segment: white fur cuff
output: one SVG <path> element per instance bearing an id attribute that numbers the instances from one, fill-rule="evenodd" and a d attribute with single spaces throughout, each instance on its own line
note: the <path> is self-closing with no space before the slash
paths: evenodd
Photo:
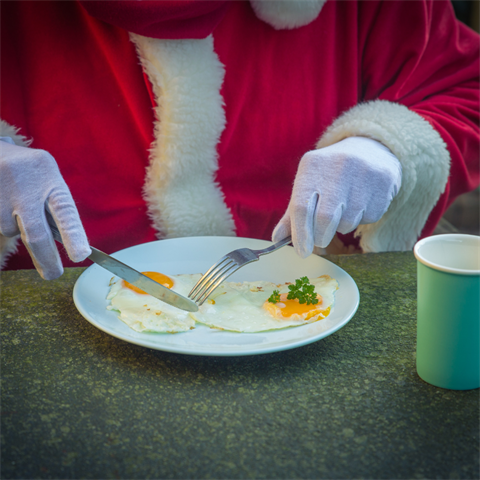
<path id="1" fill-rule="evenodd" d="M 7 264 L 8 258 L 16 252 L 18 247 L 18 242 L 20 238 L 20 234 L 14 237 L 6 237 L 0 234 L 0 270 L 2 270 L 5 266 Z"/>
<path id="2" fill-rule="evenodd" d="M 378 100 L 357 105 L 337 118 L 320 139 L 316 148 L 323 148 L 350 136 L 364 136 L 377 140 L 389 148 L 399 160 L 402 166 L 402 187 L 385 214 L 379 221 L 373 224 L 358 226 L 355 235 L 361 237 L 360 244 L 364 252 L 399 251 L 412 249 L 420 234 L 429 215 L 445 188 L 449 173 L 450 163 L 450 156 L 445 143 L 437 131 L 424 118 L 402 105 L 386 101 Z"/>
<path id="3" fill-rule="evenodd" d="M 0 270 L 4 268 L 9 257 L 17 251 L 18 245 L 19 235 L 14 237 L 6 237 L 0 233 Z M 25 136 L 18 134 L 19 129 L 9 124 L 5 121 L 0 119 L 0 137 L 10 137 L 16 145 L 27 147 L 31 144 L 32 140 L 28 140 Z"/>
<path id="4" fill-rule="evenodd" d="M 9 137 L 13 140 L 16 145 L 21 146 L 28 147 L 33 141 L 26 138 L 26 137 L 18 133 L 20 129 L 9 124 L 5 121 L 0 119 L 0 137 Z"/>

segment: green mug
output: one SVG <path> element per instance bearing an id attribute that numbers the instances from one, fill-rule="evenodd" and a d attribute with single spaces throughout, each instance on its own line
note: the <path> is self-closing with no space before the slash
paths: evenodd
<path id="1" fill-rule="evenodd" d="M 417 340 L 416 357 L 417 373 L 424 381 L 439 387 L 455 390 L 466 390 L 480 387 L 480 237 L 472 235 L 458 234 L 447 234 L 428 237 L 421 240 L 414 246 L 414 254 L 417 260 Z"/>

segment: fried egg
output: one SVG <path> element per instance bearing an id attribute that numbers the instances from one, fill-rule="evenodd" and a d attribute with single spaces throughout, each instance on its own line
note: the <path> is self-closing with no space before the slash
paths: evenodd
<path id="1" fill-rule="evenodd" d="M 235 332 L 252 333 L 298 326 L 320 320 L 328 316 L 334 306 L 334 294 L 338 287 L 337 281 L 326 274 L 309 280 L 313 287 L 319 303 L 313 304 L 300 304 L 298 299 L 292 300 L 287 299 L 290 283 L 280 284 L 263 281 L 237 283 L 225 282 L 211 294 L 205 303 L 194 313 L 184 311 L 160 301 L 122 280 L 114 280 L 107 298 L 111 302 L 107 309 L 116 311 L 120 319 L 133 329 L 139 332 L 173 333 L 187 331 L 194 328 L 196 323 L 217 329 Z M 163 275 L 156 272 L 142 272 L 151 278 L 184 296 L 188 294 L 200 278 L 202 274 Z M 275 290 L 279 291 L 280 301 L 275 304 L 267 301 Z"/>
<path id="2" fill-rule="evenodd" d="M 329 314 L 334 302 L 334 294 L 338 287 L 338 283 L 329 276 L 325 275 L 317 278 L 310 279 L 310 283 L 314 285 L 318 300 L 318 304 L 300 304 L 298 299 L 292 300 L 287 299 L 289 283 L 283 284 L 278 284 L 262 281 L 237 283 L 225 282 L 215 291 L 197 312 L 191 314 L 196 321 L 214 328 L 231 331 L 249 333 L 280 329 L 290 327 L 297 326 L 323 319 Z M 274 290 L 278 290 L 280 294 L 280 300 L 277 304 L 268 301 Z"/>
<path id="3" fill-rule="evenodd" d="M 138 288 L 122 279 L 113 278 L 110 284 L 111 288 L 107 298 L 110 302 L 106 309 L 115 311 L 120 319 L 136 332 L 174 333 L 187 331 L 195 327 L 195 320 L 185 311 L 170 305 L 144 292 Z M 147 276 L 182 295 L 187 296 L 193 286 L 202 275 L 183 275 L 167 276 L 157 272 L 141 272 Z"/>

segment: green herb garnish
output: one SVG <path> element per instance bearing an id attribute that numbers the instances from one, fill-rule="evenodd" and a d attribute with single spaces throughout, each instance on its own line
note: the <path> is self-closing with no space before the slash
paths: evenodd
<path id="1" fill-rule="evenodd" d="M 275 304 L 279 302 L 280 302 L 280 295 L 278 290 L 274 290 L 272 294 L 268 299 L 268 301 Z"/>
<path id="2" fill-rule="evenodd" d="M 316 294 L 314 290 L 315 287 L 309 283 L 308 277 L 303 277 L 296 280 L 294 285 L 289 285 L 288 287 L 290 291 L 288 294 L 287 299 L 293 300 L 294 299 L 298 299 L 300 304 L 306 303 L 308 305 L 313 304 L 317 304 L 318 300 Z"/>

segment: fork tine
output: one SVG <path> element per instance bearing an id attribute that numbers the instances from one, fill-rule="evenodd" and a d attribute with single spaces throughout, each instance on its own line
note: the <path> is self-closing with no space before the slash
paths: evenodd
<path id="1" fill-rule="evenodd" d="M 200 282 L 195 292 L 190 292 L 189 296 L 192 300 L 197 301 L 204 293 L 210 286 L 213 283 L 228 270 L 237 265 L 231 258 L 227 262 L 223 262 L 213 271 L 206 278 L 205 274 L 200 280 Z"/>
<path id="2" fill-rule="evenodd" d="M 289 236 L 269 247 L 262 250 L 252 250 L 247 248 L 243 248 L 232 251 L 221 259 L 206 272 L 193 287 L 187 297 L 194 301 L 201 306 L 211 293 L 227 278 L 243 266 L 258 260 L 260 256 L 274 251 L 291 242 L 291 237 Z"/>
<path id="3" fill-rule="evenodd" d="M 224 265 L 219 271 L 214 274 L 216 275 L 212 277 L 206 282 L 202 285 L 201 289 L 196 292 L 195 297 L 191 299 L 197 302 L 204 296 L 205 292 L 210 289 L 211 285 L 217 282 L 218 278 L 219 278 L 232 268 L 233 268 L 237 265 L 233 263 L 229 263 Z"/>
<path id="4" fill-rule="evenodd" d="M 208 289 L 198 298 L 197 302 L 200 307 L 213 291 L 227 278 L 240 269 L 242 265 L 235 264 L 225 271 L 223 275 L 219 278 L 218 278 L 207 287 Z"/>
<path id="5" fill-rule="evenodd" d="M 210 267 L 208 271 L 202 276 L 194 286 L 188 295 L 190 298 L 196 294 L 197 290 L 201 289 L 208 280 L 215 274 L 215 270 L 221 266 L 225 261 L 229 260 L 229 256 L 224 256 L 224 257 L 220 259 L 217 263 Z"/>

